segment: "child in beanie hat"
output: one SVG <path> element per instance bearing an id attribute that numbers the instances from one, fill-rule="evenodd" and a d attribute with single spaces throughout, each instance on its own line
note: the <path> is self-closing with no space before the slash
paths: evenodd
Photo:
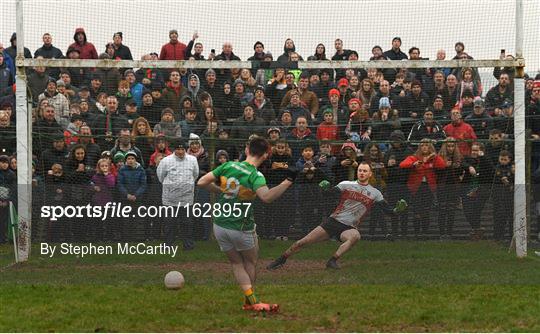
<path id="1" fill-rule="evenodd" d="M 218 166 L 225 163 L 229 161 L 229 155 L 227 151 L 222 149 L 223 150 L 218 150 L 216 154 L 216 166 Z"/>
<path id="2" fill-rule="evenodd" d="M 190 133 L 189 138 L 189 140 L 188 145 L 190 146 L 194 143 L 198 142 L 199 143 L 201 142 L 200 137 L 194 133 Z"/>
<path id="3" fill-rule="evenodd" d="M 125 156 L 123 152 L 118 152 L 114 155 L 113 160 L 114 166 L 113 175 L 117 176 L 117 174 L 121 167 L 123 167 L 125 163 Z"/>

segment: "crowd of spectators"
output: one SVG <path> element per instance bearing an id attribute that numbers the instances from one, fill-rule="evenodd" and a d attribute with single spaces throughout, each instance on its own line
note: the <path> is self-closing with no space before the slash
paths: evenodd
<path id="1" fill-rule="evenodd" d="M 513 68 L 495 68 L 492 73 L 498 82 L 494 87 L 484 87 L 476 68 L 298 70 L 293 64 L 304 59 L 296 50 L 294 40 L 286 39 L 281 55 L 275 59 L 259 40 L 253 45 L 254 69 L 176 69 L 52 68 L 36 67 L 28 71 L 28 94 L 34 106 L 32 116 L 34 205 L 101 205 L 112 200 L 133 206 L 161 204 L 161 186 L 155 172 L 160 161 L 171 153 L 169 144 L 180 137 L 190 141 L 187 154 L 197 158 L 200 176 L 226 160 L 242 160 L 245 141 L 252 135 L 267 137 L 273 145 L 272 157 L 260 168 L 270 185 L 279 184 L 287 168 L 294 166 L 302 171 L 297 185 L 273 205 L 257 205 L 256 211 L 267 223 L 260 226 L 262 237 L 287 239 L 290 225 L 296 224 L 307 232 L 329 211 L 333 204 L 319 192 L 317 185 L 322 178 L 336 182 L 355 179 L 355 169 L 360 161 L 368 161 L 374 170 L 371 184 L 384 192 L 390 202 L 404 197 L 410 201 L 409 215 L 393 218 L 389 230 L 383 216 L 374 211 L 369 222 L 371 234 L 379 227 L 383 235 L 420 237 L 427 234 L 433 220 L 437 222 L 441 238 L 452 238 L 455 213 L 461 209 L 471 228 L 471 238 L 481 238 L 483 231 L 480 220 L 483 206 L 490 198 L 494 207 L 494 237 L 499 240 L 511 236 L 513 180 L 513 82 L 515 74 Z M 16 200 L 15 77 L 16 34 L 6 49 L 0 43 L 0 221 L 6 221 L 7 202 Z M 52 240 L 117 238 L 146 239 L 163 238 L 160 224 L 155 220 L 141 220 L 138 225 L 116 224 L 112 227 L 80 219 L 75 222 L 48 222 L 47 237 Z M 34 58 L 103 59 L 133 59 L 130 48 L 122 43 L 123 35 L 118 31 L 100 54 L 88 40 L 84 29 L 78 28 L 65 54 L 52 44 L 52 35 L 43 34 L 43 46 L 34 52 Z M 152 52 L 142 56 L 142 60 L 240 60 L 229 41 L 222 44 L 222 53 L 211 52 L 206 59 L 196 32 L 187 45 L 178 40 L 178 31 L 170 30 L 168 41 L 158 53 Z M 528 137 L 534 141 L 540 139 L 540 80 L 526 77 L 526 105 Z M 395 36 L 388 51 L 374 45 L 369 60 L 421 60 L 419 47 L 411 47 L 406 54 L 401 48 L 401 39 Z M 359 60 L 358 52 L 344 48 L 343 40 L 335 39 L 333 56 L 326 55 L 326 47 L 320 43 L 306 60 Z M 532 144 L 532 171 L 534 179 L 540 179 L 540 146 Z M 196 237 L 204 239 L 209 237 L 208 220 L 194 221 Z M 453 59 L 472 59 L 462 42 L 457 42 Z M 195 202 L 208 202 L 211 195 L 197 189 Z M 446 60 L 445 50 L 438 50 L 437 59 Z M 500 54 L 502 59 L 512 59 L 511 55 Z M 32 57 L 30 50 L 25 49 L 25 57 Z M 2 228 L 0 243 L 6 239 Z"/>

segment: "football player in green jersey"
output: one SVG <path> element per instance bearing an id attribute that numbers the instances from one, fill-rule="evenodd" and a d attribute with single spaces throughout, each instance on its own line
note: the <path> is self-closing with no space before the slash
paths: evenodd
<path id="1" fill-rule="evenodd" d="M 256 277 L 256 264 L 258 257 L 258 243 L 252 207 L 251 203 L 258 197 L 265 203 L 269 203 L 280 197 L 293 183 L 297 174 L 297 170 L 289 169 L 287 178 L 277 186 L 269 190 L 264 175 L 256 169 L 267 159 L 270 151 L 270 146 L 266 139 L 255 137 L 248 142 L 245 149 L 247 160 L 240 162 L 232 161 L 224 163 L 199 179 L 197 185 L 211 191 L 219 194 L 217 210 L 213 210 L 214 234 L 221 250 L 227 255 L 237 282 L 244 292 L 245 300 L 243 309 L 261 312 L 278 312 L 279 305 L 263 303 L 254 294 L 254 285 Z"/>

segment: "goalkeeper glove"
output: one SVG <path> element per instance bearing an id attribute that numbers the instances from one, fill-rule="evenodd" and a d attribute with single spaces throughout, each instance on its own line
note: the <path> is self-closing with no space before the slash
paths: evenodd
<path id="1" fill-rule="evenodd" d="M 403 199 L 400 199 L 396 204 L 395 208 L 393 209 L 394 213 L 400 213 L 406 210 L 408 206 L 407 202 Z"/>
<path id="2" fill-rule="evenodd" d="M 289 167 L 287 170 L 287 174 L 286 179 L 294 183 L 299 172 L 297 168 L 293 167 Z"/>
<path id="3" fill-rule="evenodd" d="M 329 189 L 331 186 L 330 182 L 326 180 L 324 180 L 320 182 L 319 185 L 320 188 L 325 191 Z"/>

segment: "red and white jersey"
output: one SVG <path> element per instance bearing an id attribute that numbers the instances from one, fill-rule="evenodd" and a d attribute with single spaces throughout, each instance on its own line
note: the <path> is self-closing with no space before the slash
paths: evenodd
<path id="1" fill-rule="evenodd" d="M 355 181 L 343 181 L 336 186 L 341 192 L 339 204 L 331 215 L 331 217 L 343 224 L 350 226 L 352 226 L 359 222 L 361 218 L 365 216 L 376 202 L 384 201 L 384 197 L 380 191 L 371 185 L 362 185 Z"/>

